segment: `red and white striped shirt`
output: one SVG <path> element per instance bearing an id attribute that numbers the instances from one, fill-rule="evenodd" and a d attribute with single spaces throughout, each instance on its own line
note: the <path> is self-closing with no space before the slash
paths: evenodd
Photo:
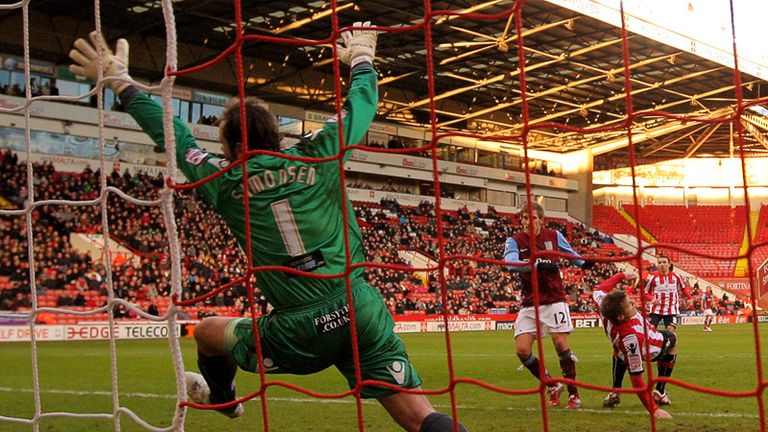
<path id="1" fill-rule="evenodd" d="M 630 377 L 634 388 L 644 388 L 645 384 L 641 374 L 644 370 L 645 353 L 649 352 L 652 361 L 661 352 L 664 340 L 663 335 L 637 312 L 630 320 L 615 325 L 601 315 L 599 315 L 604 325 L 606 334 L 612 343 L 616 356 L 624 362 L 630 372 Z M 598 306 L 602 305 L 603 300 L 610 291 L 621 281 L 625 278 L 625 273 L 619 273 L 601 283 L 593 292 L 592 297 Z M 648 393 L 640 392 L 636 395 L 651 414 L 657 410 L 655 403 Z"/>
<path id="2" fill-rule="evenodd" d="M 646 331 L 647 333 L 647 346 L 651 359 L 655 358 L 662 350 L 664 339 L 663 335 L 638 312 L 632 318 L 619 324 L 614 324 L 600 316 L 603 323 L 606 335 L 612 343 L 617 356 L 624 362 L 631 373 L 639 373 L 644 371 L 644 358 L 646 351 Z M 593 290 L 592 298 L 598 306 L 602 304 L 604 298 L 620 281 L 624 279 L 623 274 L 619 273 L 601 284 Z"/>
<path id="3" fill-rule="evenodd" d="M 672 272 L 665 275 L 658 273 L 652 275 L 648 280 L 646 284 L 646 293 L 653 295 L 654 300 L 659 303 L 651 305 L 650 313 L 661 315 L 679 315 L 679 292 L 685 289 L 685 284 L 680 276 Z"/>
<path id="4" fill-rule="evenodd" d="M 663 335 L 653 326 L 638 312 L 631 319 L 618 325 L 614 325 L 609 321 L 605 319 L 606 332 L 614 347 L 618 356 L 627 366 L 629 373 L 638 373 L 644 371 L 644 358 L 646 351 L 646 340 L 645 331 L 643 327 L 647 327 L 647 346 L 652 360 L 661 352 L 664 340 Z"/>

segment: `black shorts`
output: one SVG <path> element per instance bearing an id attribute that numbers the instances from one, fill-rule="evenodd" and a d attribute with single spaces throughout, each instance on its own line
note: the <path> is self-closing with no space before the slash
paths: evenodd
<path id="1" fill-rule="evenodd" d="M 649 322 L 655 327 L 658 327 L 659 322 L 663 322 L 665 328 L 671 326 L 676 328 L 679 323 L 679 315 L 661 315 L 652 313 L 647 316 Z"/>
<path id="2" fill-rule="evenodd" d="M 676 334 L 668 330 L 661 330 L 660 332 L 663 336 L 663 341 L 662 345 L 661 350 L 651 361 L 655 361 L 662 356 L 669 353 L 676 345 L 677 340 L 676 338 Z"/>

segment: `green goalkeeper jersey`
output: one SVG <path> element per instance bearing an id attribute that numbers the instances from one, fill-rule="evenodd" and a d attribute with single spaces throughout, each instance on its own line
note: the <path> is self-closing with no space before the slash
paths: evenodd
<path id="1" fill-rule="evenodd" d="M 342 194 L 339 161 L 305 162 L 268 155 L 256 155 L 247 161 L 247 183 L 251 239 L 246 238 L 243 181 L 243 167 L 239 166 L 199 186 L 198 190 L 223 218 L 244 250 L 250 240 L 253 266 L 284 266 L 321 275 L 343 274 L 347 268 L 344 240 L 346 230 L 348 234 L 352 264 L 364 262 L 362 238 L 350 201 Z M 322 279 L 302 276 L 279 271 L 257 271 L 256 275 L 259 287 L 269 302 L 278 309 L 309 304 L 345 287 L 344 277 Z M 377 72 L 369 65 L 361 65 L 353 69 L 350 88 L 342 110 L 344 143 L 358 144 L 365 135 L 376 112 L 378 101 Z M 228 165 L 227 161 L 206 153 L 199 148 L 190 130 L 182 121 L 174 119 L 177 164 L 188 180 L 193 182 L 210 176 Z M 322 129 L 306 136 L 292 148 L 282 151 L 286 155 L 321 158 L 338 155 L 340 148 L 337 119 L 335 115 L 325 123 Z M 126 109 L 158 146 L 163 147 L 162 107 L 142 92 L 127 103 Z M 355 268 L 351 272 L 352 283 L 362 279 L 363 268 Z M 345 227 L 342 212 L 347 212 L 349 224 Z"/>

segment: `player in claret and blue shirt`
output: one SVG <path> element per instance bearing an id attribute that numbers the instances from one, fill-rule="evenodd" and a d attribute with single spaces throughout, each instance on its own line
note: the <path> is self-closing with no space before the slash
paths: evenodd
<path id="1" fill-rule="evenodd" d="M 608 279 L 593 290 L 593 299 L 599 307 L 599 312 L 608 338 L 612 343 L 616 356 L 616 361 L 620 362 L 623 368 L 629 372 L 633 388 L 642 388 L 646 386 L 642 376 L 644 369 L 646 352 L 656 362 L 659 370 L 659 376 L 671 376 L 671 368 L 668 374 L 664 373 L 664 362 L 667 357 L 676 353 L 676 334 L 668 330 L 659 331 L 636 310 L 628 294 L 622 290 L 614 290 L 617 284 L 625 280 L 632 281 L 637 279 L 637 275 L 632 272 L 619 273 Z M 656 405 L 653 397 L 645 392 L 638 392 L 638 396 L 643 404 L 656 418 L 665 419 L 671 418 L 670 414 Z"/>
<path id="2" fill-rule="evenodd" d="M 542 332 L 550 335 L 558 355 L 563 376 L 570 379 L 576 379 L 576 358 L 569 346 L 568 335 L 573 331 L 573 327 L 566 298 L 566 293 L 557 263 L 561 258 L 557 255 L 547 255 L 547 251 L 568 253 L 573 256 L 572 262 L 585 269 L 591 269 L 595 262 L 583 260 L 572 248 L 562 234 L 558 231 L 542 227 L 545 210 L 537 203 L 532 203 L 533 221 L 528 220 L 528 203 L 523 203 L 520 213 L 523 229 L 506 240 L 504 256 L 504 260 L 516 265 L 507 267 L 510 271 L 519 273 L 521 277 L 523 298 L 515 325 L 516 354 L 525 367 L 538 379 L 540 379 L 540 361 L 531 350 L 536 337 L 536 314 L 532 281 L 532 271 L 538 271 L 539 291 L 539 315 Z M 548 404 L 555 407 L 560 404 L 559 397 L 565 387 L 560 383 L 548 384 L 547 390 Z M 570 397 L 566 409 L 581 409 L 581 403 L 577 386 L 569 383 L 568 388 Z M 541 255 L 534 264 L 530 262 L 532 240 L 529 236 L 529 227 L 532 223 L 536 248 Z M 544 374 L 549 379 L 549 373 L 545 369 Z"/>
<path id="3" fill-rule="evenodd" d="M 343 274 L 348 270 L 344 238 L 347 231 L 352 264 L 365 262 L 362 238 L 351 203 L 341 190 L 339 160 L 315 163 L 262 154 L 248 157 L 245 171 L 242 164 L 198 187 L 201 194 L 223 218 L 244 250 L 250 244 L 254 266 L 283 266 L 318 275 Z M 353 389 L 356 385 L 350 326 L 350 310 L 344 277 L 314 278 L 277 271 L 256 272 L 259 288 L 274 309 L 257 320 L 265 370 L 271 373 L 311 374 L 335 365 Z M 246 120 L 248 150 L 269 150 L 291 156 L 321 158 L 336 156 L 341 151 L 337 117 L 330 118 L 321 130 L 306 136 L 288 150 L 281 150 L 277 118 L 252 98 L 243 101 L 245 112 L 242 117 L 239 99 L 228 105 L 222 115 L 220 129 L 224 160 L 200 150 L 186 124 L 174 118 L 177 164 L 190 182 L 209 177 L 239 159 L 242 147 L 241 118 Z M 252 319 L 213 317 L 204 320 L 195 328 L 200 374 L 187 372 L 186 383 L 191 400 L 203 404 L 223 404 L 236 400 L 234 380 L 238 368 L 255 373 L 258 367 Z M 363 281 L 364 268 L 350 269 L 362 380 L 380 380 L 401 389 L 419 389 L 422 381 L 410 361 L 401 339 L 393 332 L 394 322 L 379 292 Z M 74 73 L 96 79 L 100 65 L 107 84 L 117 93 L 126 109 L 159 147 L 163 148 L 164 137 L 161 106 L 128 82 L 128 43 L 119 39 L 115 55 L 94 31 L 90 43 L 80 38 L 69 56 L 77 63 L 70 68 Z M 345 45 L 337 47 L 341 61 L 351 66 L 351 84 L 341 112 L 345 144 L 356 144 L 363 139 L 375 115 L 378 103 L 377 74 L 373 67 L 377 34 L 368 22 L 354 24 L 355 30 L 341 34 Z M 453 418 L 435 411 L 425 396 L 378 386 L 364 386 L 360 392 L 364 398 L 376 398 L 403 430 L 415 432 L 453 432 Z M 247 175 L 246 183 L 250 218 L 250 239 L 246 235 L 243 177 Z M 241 403 L 219 411 L 230 417 L 238 417 L 244 412 Z M 101 62 L 94 46 L 101 45 Z M 458 431 L 467 431 L 458 423 Z"/>

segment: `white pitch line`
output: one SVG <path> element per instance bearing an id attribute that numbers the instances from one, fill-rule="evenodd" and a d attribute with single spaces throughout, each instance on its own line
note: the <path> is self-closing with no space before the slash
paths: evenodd
<path id="1" fill-rule="evenodd" d="M 453 353 L 452 358 L 492 358 L 517 359 L 517 355 L 513 353 L 509 354 L 480 354 L 470 353 L 466 354 L 458 353 Z M 707 359 L 722 359 L 745 358 L 755 358 L 754 353 L 728 353 L 730 354 L 714 355 L 707 355 Z M 578 358 L 593 358 L 610 360 L 611 356 L 610 350 L 603 354 L 581 353 L 576 353 Z M 445 358 L 447 354 L 443 353 L 432 354 L 422 353 L 409 353 L 409 357 L 416 358 Z M 764 354 L 763 357 L 768 359 L 768 354 Z"/>
<path id="2" fill-rule="evenodd" d="M 112 391 L 86 391 L 64 390 L 48 389 L 39 391 L 42 394 L 58 394 L 65 395 L 88 396 L 112 396 Z M 120 396 L 127 397 L 149 398 L 156 399 L 176 399 L 177 395 L 146 393 L 132 393 L 120 393 Z M 34 389 L 17 389 L 6 387 L 0 387 L 0 392 L 10 392 L 33 393 Z"/>
<path id="3" fill-rule="evenodd" d="M 352 404 L 356 402 L 350 398 L 338 399 L 303 398 L 285 397 L 268 397 L 269 401 L 292 403 L 343 404 Z M 759 418 L 757 414 L 739 413 L 710 413 L 678 412 L 672 411 L 673 416 L 678 417 L 731 418 Z M 483 411 L 538 412 L 542 411 L 537 407 L 497 407 L 462 405 L 456 405 L 460 409 Z M 41 394 L 55 394 L 85 396 L 111 396 L 113 392 L 105 391 L 82 391 L 49 389 L 51 390 L 41 390 Z M 599 414 L 618 414 L 636 416 L 648 416 L 647 412 L 640 410 L 616 410 L 581 408 L 579 412 Z M 129 392 L 131 393 L 120 393 L 120 397 L 132 397 L 156 399 L 177 399 L 177 395 L 167 394 L 143 393 Z M 33 393 L 33 389 L 16 389 L 8 387 L 0 387 L 0 392 L 11 392 Z M 432 404 L 437 408 L 450 408 L 450 405 L 442 404 Z M 375 405 L 377 401 L 366 399 L 361 403 Z"/>

